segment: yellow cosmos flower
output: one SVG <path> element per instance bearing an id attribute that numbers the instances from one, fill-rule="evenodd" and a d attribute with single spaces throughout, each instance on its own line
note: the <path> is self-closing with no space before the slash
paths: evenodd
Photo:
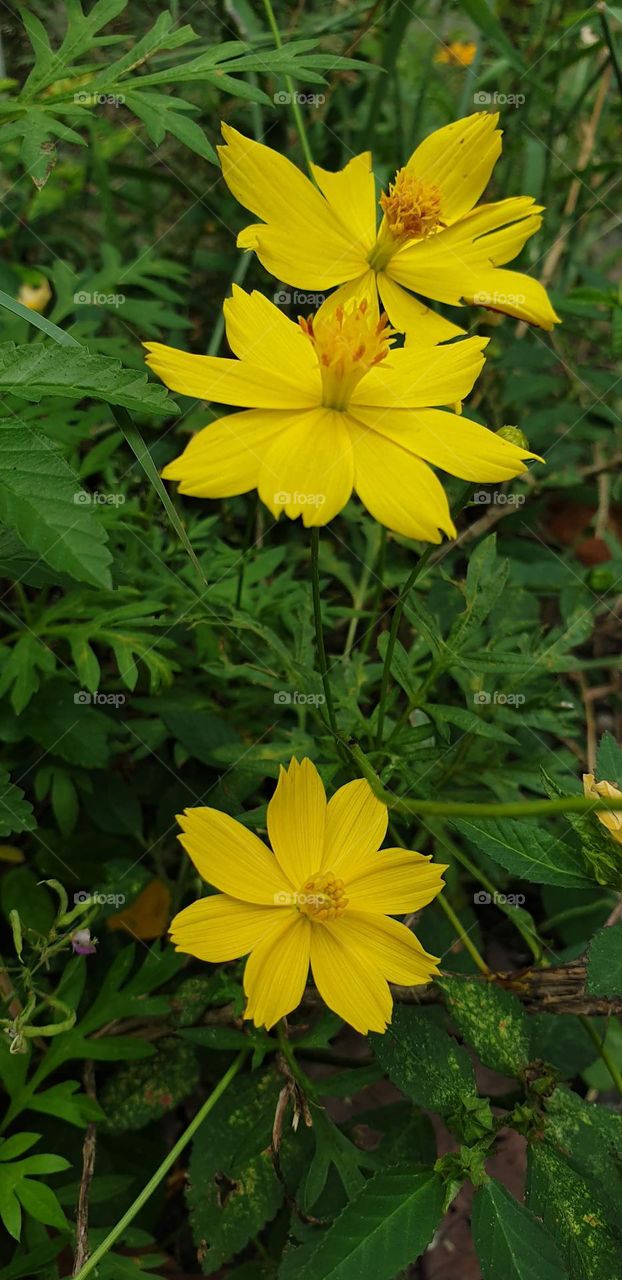
<path id="1" fill-rule="evenodd" d="M 593 774 L 585 774 L 583 777 L 584 793 L 586 797 L 595 798 L 609 798 L 622 799 L 622 792 L 610 782 L 606 781 L 596 782 Z M 622 845 L 622 811 L 613 811 L 609 812 L 601 811 L 595 815 L 616 842 Z"/>
<path id="2" fill-rule="evenodd" d="M 449 305 L 476 303 L 550 329 L 558 319 L 541 284 L 527 275 L 500 269 L 518 254 L 529 237 L 540 228 L 542 209 L 529 197 L 516 197 L 476 207 L 501 150 L 501 132 L 495 128 L 499 114 L 477 113 L 437 130 L 421 143 L 380 199 L 384 216 L 377 230 L 375 185 L 370 151 L 356 156 L 339 173 L 312 166 L 317 188 L 286 157 L 222 124 L 226 145 L 219 150 L 224 178 L 239 202 L 263 220 L 246 228 L 238 237 L 238 246 L 255 251 L 263 264 L 274 276 L 302 290 L 323 291 L 338 285 L 337 302 L 378 294 L 393 326 L 411 337 L 423 335 L 428 341 L 442 341 L 465 331 L 426 307 L 412 292 Z"/>
<path id="3" fill-rule="evenodd" d="M 172 922 L 171 937 L 177 949 L 209 962 L 225 962 L 250 953 L 244 972 L 245 1017 L 268 1029 L 300 1003 L 311 967 L 316 987 L 326 1004 L 359 1032 L 384 1031 L 392 1016 L 392 999 L 388 982 L 403 985 L 426 984 L 437 972 L 437 959 L 426 953 L 410 930 L 390 916 L 420 910 L 441 891 L 443 866 L 418 853 L 396 848 L 379 850 L 387 830 L 387 808 L 376 799 L 365 779 L 343 785 L 327 803 L 323 784 L 311 760 L 293 761 L 281 775 L 266 815 L 272 852 L 250 831 L 228 815 L 210 808 L 190 808 L 178 819 L 184 833 L 179 839 L 202 877 L 221 891 L 182 910 Z"/>
<path id="4" fill-rule="evenodd" d="M 344 508 L 354 488 L 372 516 L 387 527 L 410 538 L 440 542 L 440 530 L 455 534 L 444 490 L 428 462 L 459 477 L 480 482 L 505 480 L 525 470 L 524 459 L 535 456 L 471 421 L 433 406 L 458 403 L 470 390 L 482 366 L 485 339 L 474 337 L 448 346 L 390 347 L 392 333 L 367 299 L 341 307 L 328 298 L 314 318 L 296 325 L 259 293 L 236 288 L 224 306 L 228 341 L 239 360 L 193 355 L 156 343 L 146 343 L 149 366 L 173 391 L 246 409 L 213 422 L 192 439 L 183 454 L 164 469 L 164 477 L 179 481 L 182 494 L 219 499 L 255 489 L 275 517 L 283 510 L 291 519 L 301 515 L 305 526 L 326 524 Z"/>
<path id="5" fill-rule="evenodd" d="M 444 64 L 467 67 L 472 65 L 477 51 L 477 46 L 475 42 L 453 41 L 448 45 L 444 45 L 439 49 L 435 55 L 434 61 L 438 64 Z"/>

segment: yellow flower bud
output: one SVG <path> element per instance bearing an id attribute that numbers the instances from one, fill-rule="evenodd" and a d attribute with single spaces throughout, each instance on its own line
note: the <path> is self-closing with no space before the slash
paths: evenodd
<path id="1" fill-rule="evenodd" d="M 606 781 L 596 782 L 593 774 L 583 774 L 584 793 L 586 797 L 595 798 L 613 798 L 622 800 L 622 792 L 610 782 Z M 601 811 L 595 815 L 617 843 L 622 844 L 622 810 L 609 812 Z"/>

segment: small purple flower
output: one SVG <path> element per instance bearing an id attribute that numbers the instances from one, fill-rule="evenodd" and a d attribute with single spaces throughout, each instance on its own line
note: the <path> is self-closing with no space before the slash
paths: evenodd
<path id="1" fill-rule="evenodd" d="M 94 954 L 96 950 L 96 939 L 91 939 L 90 929 L 86 928 L 77 930 L 72 934 L 71 941 L 72 948 L 76 954 L 83 955 L 87 955 Z"/>

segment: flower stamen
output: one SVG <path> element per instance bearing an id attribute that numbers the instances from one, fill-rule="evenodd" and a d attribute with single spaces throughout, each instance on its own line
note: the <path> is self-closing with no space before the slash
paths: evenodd
<path id="1" fill-rule="evenodd" d="M 347 409 L 353 389 L 369 369 L 384 359 L 389 351 L 394 332 L 389 326 L 387 316 L 382 314 L 377 322 L 369 310 L 367 299 L 363 299 L 308 318 L 299 317 L 300 327 L 312 344 L 316 353 L 322 380 L 322 402 L 325 407 L 341 410 Z"/>
<path id="2" fill-rule="evenodd" d="M 296 905 L 300 911 L 315 922 L 331 921 L 339 917 L 348 905 L 349 900 L 345 894 L 345 888 L 344 881 L 336 877 L 332 871 L 317 873 L 306 881 L 302 889 L 298 895 Z"/>

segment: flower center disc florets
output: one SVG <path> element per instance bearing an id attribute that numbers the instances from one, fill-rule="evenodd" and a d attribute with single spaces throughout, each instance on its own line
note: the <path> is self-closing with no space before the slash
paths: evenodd
<path id="1" fill-rule="evenodd" d="M 438 187 L 419 178 L 405 167 L 396 172 L 395 180 L 389 185 L 388 193 L 381 194 L 380 202 L 391 234 L 397 239 L 425 238 L 436 231 L 441 221 L 441 195 Z"/>
<path id="2" fill-rule="evenodd" d="M 386 357 L 394 334 L 384 313 L 377 321 L 371 313 L 367 300 L 362 299 L 309 318 L 299 317 L 299 324 L 315 349 L 322 378 L 322 402 L 325 407 L 341 410 L 347 409 L 353 389 L 367 371 Z"/>
<path id="3" fill-rule="evenodd" d="M 336 877 L 331 871 L 319 872 L 306 881 L 297 898 L 297 904 L 300 911 L 314 921 L 328 921 L 333 920 L 340 916 L 348 905 L 348 899 L 345 894 L 345 888 L 344 881 Z"/>

